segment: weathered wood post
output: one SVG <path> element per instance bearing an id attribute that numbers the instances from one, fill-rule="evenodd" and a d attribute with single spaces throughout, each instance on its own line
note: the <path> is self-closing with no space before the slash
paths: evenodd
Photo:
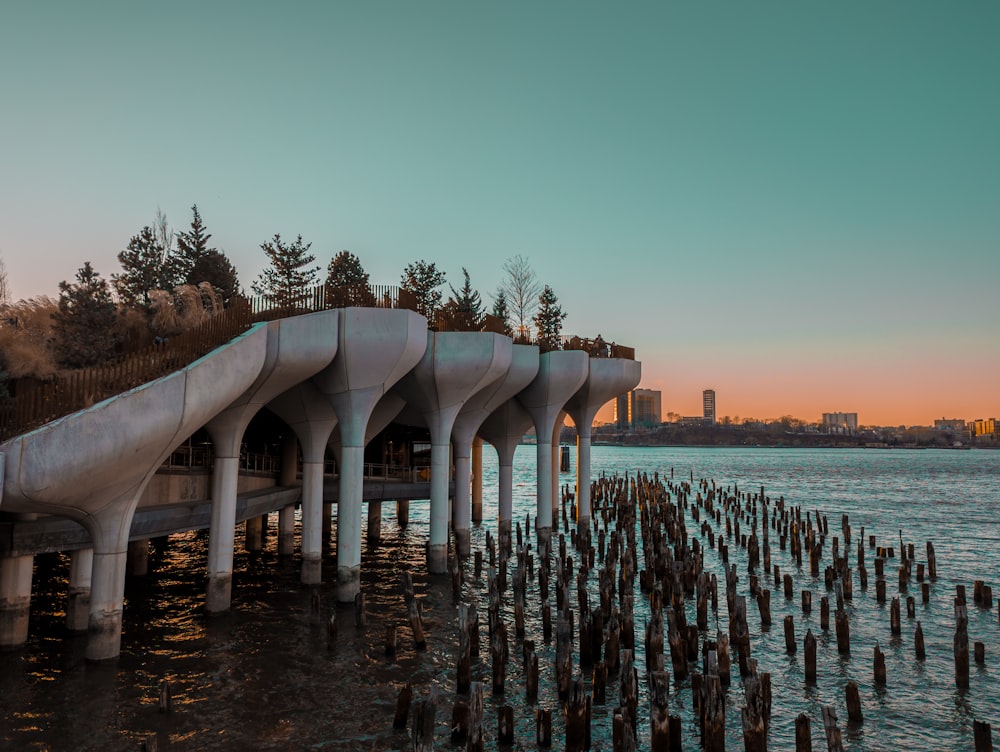
<path id="1" fill-rule="evenodd" d="M 565 752 L 582 752 L 589 748 L 588 740 L 589 734 L 589 719 L 587 698 L 582 679 L 578 678 L 573 684 L 568 699 L 564 705 L 565 727 Z"/>
<path id="2" fill-rule="evenodd" d="M 433 684 L 429 697 L 425 700 L 420 701 L 417 706 L 412 732 L 413 748 L 414 752 L 432 752 L 434 745 L 434 734 L 436 709 L 438 698 L 438 687 Z"/>
<path id="3" fill-rule="evenodd" d="M 509 705 L 504 705 L 498 709 L 498 727 L 497 742 L 501 745 L 513 745 L 514 741 L 514 727 L 513 708 Z"/>
<path id="4" fill-rule="evenodd" d="M 848 719 L 850 723 L 861 724 L 863 721 L 859 691 L 857 683 L 852 680 L 847 683 L 845 692 L 848 715 Z"/>
<path id="5" fill-rule="evenodd" d="M 968 621 L 965 603 L 956 599 L 955 607 L 956 629 L 953 643 L 954 647 L 954 654 L 956 686 L 961 689 L 969 689 L 969 650 L 967 628 Z"/>
<path id="6" fill-rule="evenodd" d="M 809 628 L 804 639 L 805 669 L 805 679 L 807 684 L 816 684 L 816 662 L 817 640 Z"/>
<path id="7" fill-rule="evenodd" d="M 794 620 L 792 615 L 786 615 L 783 620 L 784 626 L 784 632 L 786 648 L 786 653 L 793 656 L 796 652 L 796 646 L 794 628 Z"/>
<path id="8" fill-rule="evenodd" d="M 470 698 L 470 705 L 469 732 L 467 746 L 467 752 L 483 752 L 484 748 L 483 730 L 484 698 L 482 682 L 474 682 L 471 687 Z"/>
<path id="9" fill-rule="evenodd" d="M 990 724 L 979 720 L 973 720 L 975 752 L 993 752 L 993 747 Z"/>
<path id="10" fill-rule="evenodd" d="M 838 610 L 835 617 L 835 621 L 838 652 L 843 655 L 850 655 L 850 634 L 848 616 L 846 611 L 842 610 Z"/>
<path id="11" fill-rule="evenodd" d="M 801 713 L 797 716 L 795 726 L 796 752 L 812 752 L 811 726 L 809 717 L 805 713 Z"/>
<path id="12" fill-rule="evenodd" d="M 875 686 L 884 688 L 886 684 L 886 667 L 884 654 L 881 650 L 879 644 L 876 642 L 874 649 L 873 672 Z"/>
<path id="13" fill-rule="evenodd" d="M 406 727 L 413 693 L 412 687 L 412 683 L 409 682 L 401 689 L 397 699 L 397 702 L 393 725 L 394 729 L 402 729 Z"/>
<path id="14" fill-rule="evenodd" d="M 536 742 L 539 747 L 548 749 L 551 745 L 552 731 L 551 710 L 544 708 L 536 708 Z"/>
<path id="15" fill-rule="evenodd" d="M 664 671 L 651 672 L 649 676 L 650 692 L 650 710 L 651 738 L 650 749 L 654 752 L 670 752 L 669 686 L 669 675 Z"/>
<path id="16" fill-rule="evenodd" d="M 897 636 L 901 635 L 901 625 L 900 600 L 898 597 L 894 597 L 891 602 L 890 609 L 890 621 L 891 633 L 893 636 Z"/>
<path id="17" fill-rule="evenodd" d="M 827 741 L 828 752 L 844 752 L 841 736 L 841 732 L 837 720 L 837 716 L 835 710 L 832 706 L 824 706 L 822 711 L 823 717 L 824 729 Z"/>

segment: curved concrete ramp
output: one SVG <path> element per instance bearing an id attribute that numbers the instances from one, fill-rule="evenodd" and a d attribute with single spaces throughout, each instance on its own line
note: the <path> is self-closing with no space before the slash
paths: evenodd
<path id="1" fill-rule="evenodd" d="M 138 500 L 150 477 L 176 445 L 245 392 L 255 382 L 267 357 L 267 329 L 262 324 L 175 373 L 68 416 L 8 442 L 0 448 L 6 456 L 3 502 L 4 510 L 65 515 L 85 525 L 93 540 L 94 553 L 87 658 L 98 660 L 115 657 L 119 653 L 127 545 L 131 522 Z"/>

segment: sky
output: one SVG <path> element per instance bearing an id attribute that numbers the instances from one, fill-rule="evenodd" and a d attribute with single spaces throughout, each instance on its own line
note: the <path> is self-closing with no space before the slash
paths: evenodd
<path id="1" fill-rule="evenodd" d="M 488 303 L 501 280 L 503 260 L 522 254 L 568 313 L 563 331 L 634 346 L 643 365 L 642 387 L 662 390 L 663 412 L 700 415 L 702 389 L 716 389 L 719 416 L 819 420 L 822 412 L 857 412 L 862 425 L 930 424 L 935 418 L 1000 417 L 1000 4 L 991 1 L 697 2 L 373 2 L 261 3 L 9 3 L 0 26 L 0 251 L 14 298 L 51 295 L 88 260 L 106 277 L 120 270 L 116 256 L 160 208 L 177 230 L 189 226 L 193 203 L 248 288 L 266 263 L 259 246 L 274 235 L 305 238 L 322 267 L 342 248 L 358 255 L 374 283 L 397 284 L 406 263 L 433 260 L 459 288 L 464 266 Z"/>

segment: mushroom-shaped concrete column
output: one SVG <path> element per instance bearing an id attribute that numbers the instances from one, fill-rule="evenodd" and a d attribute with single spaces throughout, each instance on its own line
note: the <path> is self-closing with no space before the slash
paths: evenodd
<path id="1" fill-rule="evenodd" d="M 450 475 L 450 447 L 452 427 L 457 416 L 466 401 L 489 384 L 499 379 L 510 367 L 512 356 L 512 341 L 503 335 L 477 332 L 428 332 L 427 348 L 421 361 L 397 386 L 396 391 L 424 417 L 431 435 L 431 494 L 430 539 L 428 549 L 428 568 L 433 573 L 444 573 L 447 568 L 448 520 L 448 495 Z"/>
<path id="2" fill-rule="evenodd" d="M 457 416 L 452 431 L 452 443 L 454 448 L 455 484 L 453 515 L 453 526 L 458 556 L 469 556 L 471 540 L 471 490 L 470 477 L 472 446 L 473 440 L 482 423 L 495 410 L 524 388 L 537 374 L 539 363 L 537 346 L 523 345 L 513 345 L 510 366 L 504 375 L 468 399 Z"/>
<path id="3" fill-rule="evenodd" d="M 532 424 L 532 418 L 516 399 L 510 399 L 498 408 L 484 421 L 479 430 L 479 434 L 493 445 L 498 454 L 499 473 L 498 486 L 498 537 L 503 539 L 510 534 L 512 525 L 512 470 L 514 454 L 518 445 L 526 432 Z"/>
<path id="4" fill-rule="evenodd" d="M 273 321 L 267 324 L 267 353 L 265 363 L 254 383 L 228 407 L 206 425 L 215 446 L 215 462 L 212 480 L 212 514 L 209 543 L 206 609 L 210 612 L 226 611 L 230 606 L 240 447 L 244 432 L 251 419 L 265 404 L 294 385 L 307 379 L 329 364 L 336 353 L 338 321 L 337 312 L 330 310 Z"/>
<path id="5" fill-rule="evenodd" d="M 635 387 L 639 382 L 641 375 L 641 364 L 635 360 L 599 358 L 590 358 L 589 363 L 589 375 L 587 380 L 565 405 L 577 428 L 577 473 L 576 494 L 578 526 L 582 529 L 589 525 L 591 514 L 590 487 L 591 463 L 591 434 L 593 421 L 599 409 L 609 400 Z"/>
<path id="6" fill-rule="evenodd" d="M 537 496 L 536 529 L 540 538 L 544 540 L 550 536 L 552 527 L 553 485 L 552 438 L 555 424 L 565 403 L 584 383 L 588 374 L 588 355 L 582 351 L 554 351 L 541 354 L 539 371 L 534 380 L 516 398 L 531 416 L 535 426 L 537 441 Z"/>
<path id="7" fill-rule="evenodd" d="M 341 310 L 337 354 L 332 363 L 313 378 L 313 382 L 329 401 L 337 415 L 341 444 L 337 539 L 338 573 L 338 598 L 343 601 L 353 600 L 360 586 L 361 540 L 361 508 L 363 497 L 364 450 L 367 426 L 375 405 L 388 389 L 419 362 L 426 348 L 427 323 L 423 316 L 407 310 L 350 307 Z"/>
<path id="8" fill-rule="evenodd" d="M 323 468 L 327 443 L 337 423 L 337 417 L 329 401 L 315 386 L 310 379 L 286 391 L 268 404 L 268 408 L 284 420 L 294 431 L 302 448 L 303 481 L 302 490 L 301 581 L 305 584 L 319 584 L 322 578 L 323 512 Z"/>
<path id="9" fill-rule="evenodd" d="M 134 510 L 150 478 L 176 445 L 243 393 L 256 379 L 265 360 L 267 337 L 264 327 L 257 327 L 176 373 L 117 396 L 5 443 L 0 449 L 5 456 L 3 506 L 6 511 L 63 515 L 81 523 L 91 535 L 94 553 L 86 656 L 93 661 L 113 658 L 119 655 L 127 548 Z"/>

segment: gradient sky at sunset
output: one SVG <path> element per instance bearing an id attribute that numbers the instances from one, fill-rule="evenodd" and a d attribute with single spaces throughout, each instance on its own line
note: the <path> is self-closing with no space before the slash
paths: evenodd
<path id="1" fill-rule="evenodd" d="M 849 0 L 835 3 L 331 2 L 303 3 L 7 3 L 0 26 L 0 248 L 15 297 L 51 294 L 88 259 L 105 276 L 119 269 L 115 256 L 160 207 L 176 227 L 188 225 L 193 202 L 248 287 L 264 264 L 259 245 L 275 233 L 305 236 L 322 264 L 345 247 L 360 256 L 375 282 L 396 283 L 405 263 L 422 258 L 437 262 L 457 287 L 464 265 L 485 297 L 496 288 L 503 259 L 523 253 L 569 312 L 565 330 L 634 345 L 643 364 L 643 386 L 663 390 L 663 412 L 700 413 L 702 388 L 716 389 L 720 416 L 818 418 L 823 411 L 857 411 L 862 424 L 927 424 L 940 417 L 1000 417 L 1000 3 Z"/>

